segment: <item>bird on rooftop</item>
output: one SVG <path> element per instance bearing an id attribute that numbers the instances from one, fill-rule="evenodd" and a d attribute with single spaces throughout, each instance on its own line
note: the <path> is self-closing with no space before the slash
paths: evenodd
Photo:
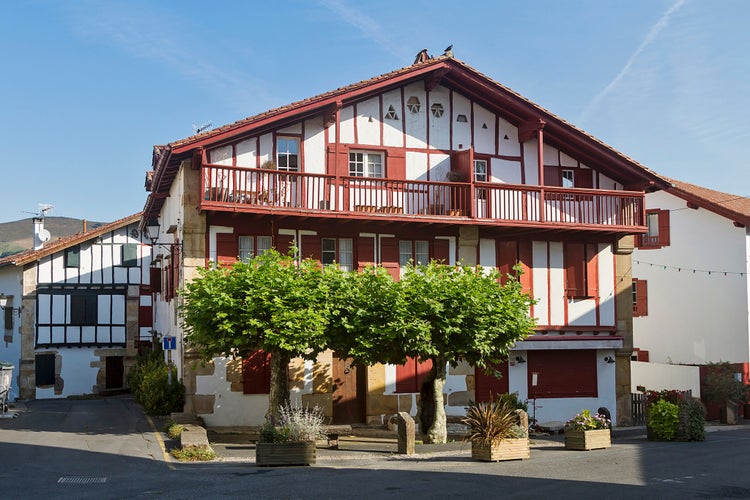
<path id="1" fill-rule="evenodd" d="M 445 49 L 444 54 L 444 55 L 449 57 L 453 57 L 453 53 L 452 51 L 453 45 L 451 44 Z"/>

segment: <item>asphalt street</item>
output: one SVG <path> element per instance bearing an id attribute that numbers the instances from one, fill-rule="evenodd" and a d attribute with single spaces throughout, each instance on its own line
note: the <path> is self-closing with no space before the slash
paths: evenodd
<path id="1" fill-rule="evenodd" d="M 161 423 L 145 416 L 129 395 L 95 400 L 44 400 L 28 402 L 19 409 L 17 418 L 0 420 L 0 498 L 283 498 L 287 499 L 326 498 L 587 498 L 750 498 L 750 475 L 746 458 L 750 447 L 750 421 L 734 426 L 710 426 L 705 443 L 648 442 L 643 436 L 615 437 L 612 448 L 583 452 L 565 450 L 559 437 L 534 438 L 530 460 L 484 464 L 471 459 L 468 445 L 461 443 L 419 448 L 416 456 L 407 457 L 393 453 L 395 443 L 382 440 L 343 439 L 339 450 L 318 449 L 318 463 L 313 467 L 259 468 L 254 465 L 254 446 L 241 434 L 210 435 L 219 458 L 209 463 L 177 463 L 164 453 L 170 444 L 162 432 L 154 431 Z"/>

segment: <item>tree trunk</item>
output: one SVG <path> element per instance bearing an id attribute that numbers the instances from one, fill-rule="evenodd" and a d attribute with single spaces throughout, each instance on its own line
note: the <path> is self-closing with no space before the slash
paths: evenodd
<path id="1" fill-rule="evenodd" d="M 290 355 L 283 351 L 272 351 L 270 361 L 270 382 L 269 405 L 268 411 L 266 417 L 272 416 L 275 422 L 279 419 L 279 407 L 290 402 L 289 390 L 289 385 L 288 368 L 290 361 Z"/>
<path id="2" fill-rule="evenodd" d="M 423 381 L 420 393 L 420 403 L 417 418 L 420 425 L 420 431 L 424 443 L 447 443 L 447 433 L 446 416 L 444 404 L 443 391 L 446 379 L 446 359 L 442 357 L 432 358 L 433 367 Z"/>

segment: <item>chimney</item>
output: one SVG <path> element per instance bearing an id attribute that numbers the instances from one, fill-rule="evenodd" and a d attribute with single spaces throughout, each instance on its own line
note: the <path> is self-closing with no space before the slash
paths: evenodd
<path id="1" fill-rule="evenodd" d="M 44 227 L 44 218 L 35 217 L 33 220 L 34 228 L 33 249 L 38 250 L 42 249 L 45 242 L 49 241 L 51 236 L 49 232 Z"/>
<path id="2" fill-rule="evenodd" d="M 87 220 L 85 219 L 83 219 L 83 233 L 86 233 L 87 231 Z"/>

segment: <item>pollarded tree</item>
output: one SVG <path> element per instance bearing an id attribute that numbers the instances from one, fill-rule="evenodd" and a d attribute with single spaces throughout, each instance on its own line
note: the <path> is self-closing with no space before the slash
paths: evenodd
<path id="1" fill-rule="evenodd" d="M 447 437 L 446 418 L 443 399 L 447 363 L 455 366 L 462 360 L 481 368 L 506 359 L 511 346 L 534 331 L 535 321 L 529 314 L 533 299 L 522 291 L 520 281 L 510 275 L 504 285 L 500 285 L 498 272 L 477 267 L 451 267 L 432 262 L 427 265 L 409 266 L 399 284 L 407 318 L 411 321 L 410 328 L 404 330 L 403 347 L 408 356 L 432 360 L 432 369 L 423 382 L 420 393 L 419 424 L 426 442 L 444 443 Z"/>
<path id="2" fill-rule="evenodd" d="M 447 364 L 455 365 L 462 360 L 481 368 L 505 359 L 512 344 L 532 333 L 535 323 L 529 314 L 532 298 L 523 292 L 517 279 L 511 276 L 503 286 L 499 283 L 497 271 L 471 267 L 451 267 L 432 262 L 428 265 L 410 266 L 399 282 L 394 282 L 383 268 L 369 268 L 358 274 L 343 275 L 332 272 L 327 275 L 333 306 L 330 327 L 331 347 L 363 364 L 384 363 L 403 364 L 407 357 L 432 360 L 432 369 L 425 378 L 421 390 L 419 414 L 420 427 L 427 442 L 441 443 L 446 441 L 447 433 L 443 396 Z"/>
<path id="3" fill-rule="evenodd" d="M 312 357 L 326 348 L 327 292 L 319 262 L 303 259 L 297 267 L 292 256 L 285 256 L 272 249 L 246 262 L 237 262 L 230 268 L 219 267 L 200 270 L 198 277 L 186 285 L 183 296 L 184 300 L 181 311 L 186 343 L 198 351 L 205 361 L 217 356 L 246 357 L 255 351 L 262 350 L 270 354 L 271 381 L 269 399 L 269 412 L 275 415 L 280 405 L 289 401 L 288 366 L 291 358 L 299 356 Z"/>

